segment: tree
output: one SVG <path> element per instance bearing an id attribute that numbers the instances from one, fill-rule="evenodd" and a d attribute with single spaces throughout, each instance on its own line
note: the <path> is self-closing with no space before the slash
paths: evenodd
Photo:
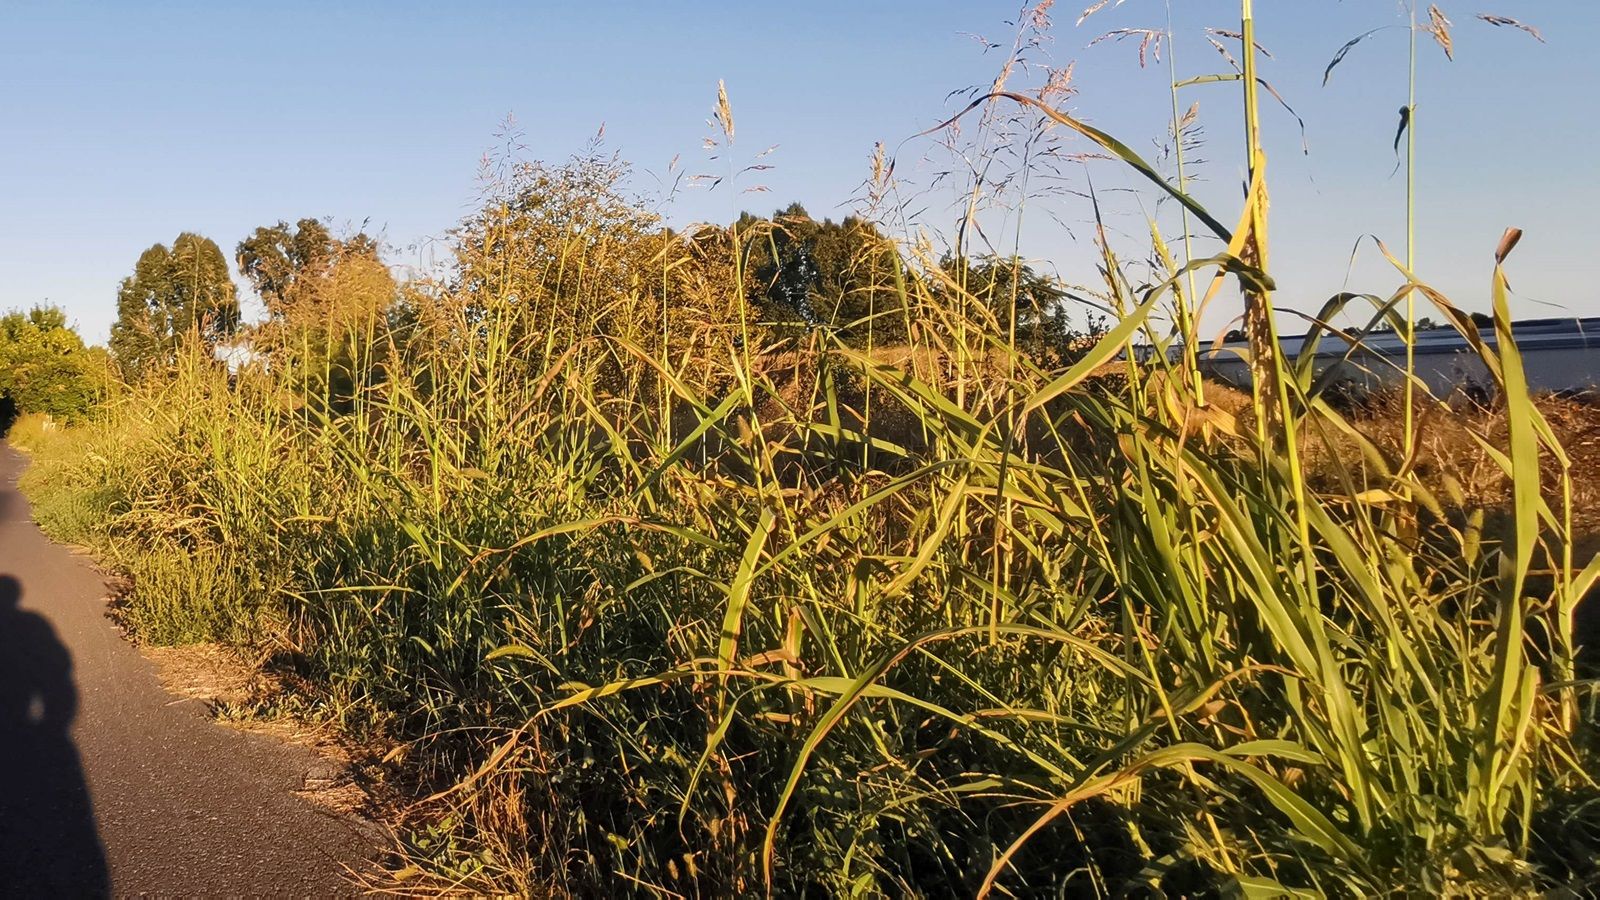
<path id="1" fill-rule="evenodd" d="M 1075 331 L 1067 305 L 1068 294 L 1056 280 L 1037 272 L 1019 258 L 990 255 L 977 258 L 946 256 L 939 265 L 945 278 L 941 281 L 976 299 L 993 319 L 993 328 L 1016 349 L 1028 354 L 1046 366 L 1060 365 L 1072 356 L 1075 339 L 1097 332 L 1098 326 L 1091 321 L 1084 332 Z"/>
<path id="2" fill-rule="evenodd" d="M 339 260 L 349 258 L 378 259 L 378 244 L 363 232 L 345 240 L 334 237 L 325 224 L 315 218 L 302 218 L 292 226 L 282 221 L 270 226 L 259 227 L 236 246 L 236 261 L 240 271 L 261 298 L 271 318 L 280 319 L 290 316 L 295 306 L 312 300 L 319 283 L 328 277 Z"/>
<path id="3" fill-rule="evenodd" d="M 607 323 L 617 299 L 635 290 L 641 280 L 659 277 L 653 264 L 656 247 L 647 239 L 660 233 L 659 218 L 626 190 L 627 166 L 595 145 L 563 163 L 515 162 L 504 178 L 490 185 L 485 204 L 465 221 L 456 234 L 461 287 L 487 302 L 504 302 L 524 309 L 552 333 L 575 335 L 612 331 L 628 323 Z"/>
<path id="4" fill-rule="evenodd" d="M 249 349 L 265 358 L 303 400 L 333 413 L 348 411 L 356 395 L 377 374 L 385 343 L 379 336 L 387 328 L 389 311 L 398 287 L 380 257 L 377 241 L 361 232 L 347 239 L 336 238 L 322 221 L 303 217 L 292 226 L 285 222 L 259 227 L 236 246 L 238 268 L 262 299 L 269 319 L 252 329 Z"/>
<path id="5" fill-rule="evenodd" d="M 175 240 L 171 251 L 173 302 L 169 310 L 168 323 L 171 334 L 179 337 L 197 330 L 209 347 L 235 331 L 240 323 L 236 288 L 231 278 L 225 257 L 214 241 L 186 231 Z"/>
<path id="6" fill-rule="evenodd" d="M 851 215 L 840 222 L 812 219 L 802 205 L 794 203 L 765 220 L 745 212 L 735 224 L 748 253 L 746 265 L 757 283 L 750 300 L 774 323 L 804 328 L 829 328 L 848 344 L 860 346 L 869 342 L 880 345 L 903 343 L 907 335 L 903 296 L 895 285 L 895 274 L 900 262 L 895 246 L 871 222 Z"/>
<path id="7" fill-rule="evenodd" d="M 0 316 L 0 407 L 11 413 L 40 413 L 67 420 L 78 418 L 88 412 L 100 399 L 105 387 L 103 351 L 86 347 L 78 334 L 70 327 L 63 311 L 53 306 L 38 306 L 26 313 L 15 311 Z"/>
<path id="8" fill-rule="evenodd" d="M 125 378 L 131 381 L 155 366 L 163 353 L 165 324 L 157 325 L 158 312 L 172 293 L 170 281 L 172 276 L 171 255 L 166 245 L 156 244 L 142 253 L 135 267 L 134 274 L 124 279 L 119 286 L 117 301 L 118 316 L 111 330 L 109 346 Z"/>
<path id="9" fill-rule="evenodd" d="M 509 159 L 501 163 L 503 174 L 487 184 L 484 202 L 455 232 L 457 271 L 453 292 L 463 303 L 463 321 L 475 325 L 494 319 L 511 342 L 564 349 L 596 337 L 619 338 L 653 349 L 668 316 L 678 325 L 701 310 L 668 309 L 663 283 L 677 277 L 669 268 L 691 252 L 691 237 L 672 234 L 661 227 L 660 218 L 626 188 L 628 169 L 615 155 L 594 145 L 560 164 Z"/>
<path id="10" fill-rule="evenodd" d="M 225 258 L 213 240 L 185 231 L 175 239 L 170 249 L 157 243 L 142 253 L 132 274 L 121 282 L 118 293 L 118 318 L 112 329 L 110 347 L 125 378 L 131 380 L 147 376 L 173 363 L 183 339 L 192 334 L 209 349 L 238 328 L 239 310 L 236 292 Z"/>

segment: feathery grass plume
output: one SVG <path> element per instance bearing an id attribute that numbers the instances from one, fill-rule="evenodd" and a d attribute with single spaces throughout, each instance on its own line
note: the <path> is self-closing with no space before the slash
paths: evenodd
<path id="1" fill-rule="evenodd" d="M 724 81 L 719 80 L 717 102 L 715 113 L 716 119 L 722 130 L 727 141 L 731 143 L 734 139 L 734 123 L 726 89 Z"/>
<path id="2" fill-rule="evenodd" d="M 1546 43 L 1541 33 L 1536 27 L 1506 16 L 1490 14 L 1477 14 L 1477 18 L 1490 24 L 1501 27 L 1510 27 L 1522 30 L 1533 37 L 1541 43 Z"/>
<path id="3" fill-rule="evenodd" d="M 1428 31 L 1443 51 L 1448 59 L 1453 59 L 1453 43 L 1450 31 L 1452 24 L 1449 20 L 1437 6 L 1430 4 L 1427 10 L 1429 21 L 1423 28 Z"/>

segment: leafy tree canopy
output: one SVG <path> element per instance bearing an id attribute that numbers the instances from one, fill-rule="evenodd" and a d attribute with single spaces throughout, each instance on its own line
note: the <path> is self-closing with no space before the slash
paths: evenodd
<path id="1" fill-rule="evenodd" d="M 903 343 L 908 332 L 903 294 L 895 285 L 901 262 L 894 246 L 870 221 L 851 215 L 839 222 L 813 219 L 798 202 L 764 219 L 745 212 L 734 225 L 747 249 L 746 267 L 754 279 L 751 300 L 773 323 L 806 328 L 829 327 L 850 345 Z"/>
<path id="2" fill-rule="evenodd" d="M 1084 342 L 1104 331 L 1104 317 L 1092 315 L 1080 325 L 1074 323 L 1071 314 L 1071 296 L 1059 280 L 1039 272 L 1019 257 L 992 255 L 974 257 L 947 255 L 940 262 L 939 288 L 943 290 L 962 292 L 977 301 L 989 321 L 989 326 L 1010 345 L 1025 352 L 1046 366 L 1065 364 L 1076 358 Z"/>
<path id="3" fill-rule="evenodd" d="M 297 306 L 313 305 L 320 288 L 340 260 L 346 258 L 378 260 L 378 243 L 363 232 L 346 239 L 336 238 L 321 220 L 303 217 L 292 226 L 284 221 L 260 227 L 236 246 L 236 260 L 240 271 L 262 299 L 270 317 L 276 320 L 291 317 Z"/>
<path id="4" fill-rule="evenodd" d="M 172 364 L 183 338 L 192 334 L 209 348 L 238 329 L 239 307 L 235 288 L 222 253 L 213 240 L 185 231 L 174 240 L 171 248 L 157 243 L 142 253 L 132 274 L 120 283 L 117 301 L 118 317 L 112 328 L 110 347 L 125 378 L 137 380 Z"/>
<path id="5" fill-rule="evenodd" d="M 250 328 L 248 344 L 252 359 L 264 359 L 294 391 L 299 400 L 330 412 L 347 411 L 359 390 L 377 377 L 385 343 L 376 338 L 385 328 L 399 288 L 380 256 L 379 242 L 362 232 L 346 239 L 335 236 L 323 220 L 306 217 L 291 225 L 283 221 L 257 228 L 236 246 L 236 264 L 266 306 L 267 320 Z"/>
<path id="6" fill-rule="evenodd" d="M 769 220 L 745 212 L 733 226 L 745 249 L 745 269 L 751 275 L 750 300 L 766 319 L 781 328 L 827 328 L 850 346 L 904 344 L 916 312 L 907 306 L 908 282 L 926 278 L 926 292 L 935 295 L 963 295 L 979 303 L 973 314 L 986 318 L 996 334 L 1048 365 L 1060 363 L 1070 355 L 1076 339 L 1097 329 L 1097 322 L 1084 323 L 1087 331 L 1075 330 L 1069 316 L 1069 296 L 1057 280 L 1038 272 L 1020 259 L 996 256 L 971 257 L 950 255 L 939 261 L 936 272 L 924 272 L 904 261 L 896 245 L 867 220 L 852 215 L 840 221 L 813 219 L 798 202 L 775 212 Z"/>
<path id="7" fill-rule="evenodd" d="M 104 351 L 99 348 L 86 348 L 80 336 L 69 326 L 65 313 L 54 306 L 38 306 L 27 312 L 13 311 L 0 316 L 0 409 L 0 418 L 7 413 L 41 413 L 69 421 L 87 413 L 103 394 L 106 381 Z"/>

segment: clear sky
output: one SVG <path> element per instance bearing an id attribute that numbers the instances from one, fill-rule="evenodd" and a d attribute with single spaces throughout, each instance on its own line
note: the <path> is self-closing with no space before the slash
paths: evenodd
<path id="1" fill-rule="evenodd" d="M 992 80 L 1003 51 L 985 52 L 973 33 L 1009 46 L 1018 3 L 971 0 L 762 2 L 458 3 L 27 2 L 0 0 L 0 309 L 48 301 L 64 306 L 91 340 L 103 340 L 114 317 L 114 291 L 143 248 L 189 229 L 214 238 L 231 258 L 234 244 L 257 225 L 312 216 L 383 232 L 395 263 L 427 262 L 428 240 L 444 234 L 472 205 L 479 161 L 507 116 L 514 114 L 530 156 L 560 160 L 605 125 L 606 144 L 633 162 L 643 189 L 680 153 L 687 172 L 707 170 L 702 143 L 719 78 L 729 85 L 742 155 L 778 144 L 758 179 L 770 193 L 687 191 L 666 210 L 672 221 L 726 220 L 741 206 L 763 213 L 798 199 L 815 215 L 844 213 L 866 174 L 874 140 L 893 147 L 959 108 L 949 92 Z M 1594 238 L 1600 201 L 1599 3 L 1588 0 L 1440 0 L 1455 24 L 1455 62 L 1427 45 L 1419 72 L 1419 273 L 1469 308 L 1484 308 L 1489 256 L 1503 227 L 1516 224 L 1527 232 L 1510 268 L 1517 315 L 1600 314 L 1600 252 Z M 1398 252 L 1404 244 L 1404 179 L 1390 144 L 1405 95 L 1405 32 L 1383 31 L 1357 46 L 1324 89 L 1321 70 L 1342 43 L 1367 29 L 1403 21 L 1398 0 L 1257 0 L 1258 40 L 1274 55 L 1262 72 L 1307 121 L 1308 157 L 1293 119 L 1274 110 L 1267 117 L 1273 208 L 1273 265 L 1284 303 L 1310 309 L 1344 285 L 1353 244 L 1374 232 Z M 1143 151 L 1163 137 L 1168 109 L 1166 64 L 1140 69 L 1133 43 L 1086 45 L 1105 29 L 1164 25 L 1161 0 L 1126 0 L 1074 28 L 1083 0 L 1056 7 L 1052 61 L 1078 61 L 1071 110 Z M 1233 85 L 1185 88 L 1183 105 L 1198 99 L 1207 142 L 1198 192 L 1225 221 L 1237 216 L 1240 136 Z M 1021 251 L 1071 280 L 1092 280 L 1083 200 L 1069 196 L 1041 202 L 1025 221 Z M 1173 0 L 1180 77 L 1226 70 L 1202 29 L 1238 27 L 1236 2 Z M 1128 255 L 1142 252 L 1142 220 L 1131 195 L 1115 196 L 1111 221 Z M 901 174 L 917 184 L 933 180 L 926 139 L 900 148 Z M 1363 250 L 1349 287 L 1386 291 L 1395 281 Z M 1473 19 L 1480 10 L 1536 24 L 1549 43 Z M 953 222 L 949 192 L 930 196 L 929 224 Z M 1100 187 L 1127 183 L 1104 161 L 1087 167 Z M 1082 166 L 1070 170 L 1064 187 L 1081 190 Z"/>

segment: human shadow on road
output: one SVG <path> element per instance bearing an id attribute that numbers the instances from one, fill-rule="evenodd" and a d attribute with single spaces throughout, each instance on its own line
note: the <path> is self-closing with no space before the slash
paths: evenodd
<path id="1" fill-rule="evenodd" d="M 47 619 L 20 608 L 21 584 L 15 577 L 0 574 L 0 895 L 21 897 L 48 896 L 99 897 L 109 894 L 109 873 L 96 826 L 90 795 L 70 729 L 79 707 L 70 654 Z"/>

